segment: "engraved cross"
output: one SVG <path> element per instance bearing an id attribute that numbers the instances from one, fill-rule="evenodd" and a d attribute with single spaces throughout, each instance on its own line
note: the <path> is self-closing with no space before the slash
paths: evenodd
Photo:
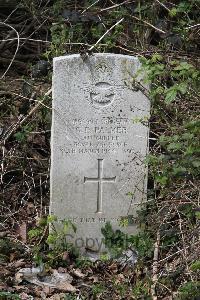
<path id="1" fill-rule="evenodd" d="M 88 177 L 84 177 L 84 183 L 89 182 L 96 182 L 98 183 L 97 192 L 97 209 L 96 213 L 102 213 L 102 188 L 103 182 L 115 182 L 116 178 L 116 175 L 115 177 L 107 178 L 103 177 L 103 159 L 98 159 L 98 177 L 94 178 Z"/>

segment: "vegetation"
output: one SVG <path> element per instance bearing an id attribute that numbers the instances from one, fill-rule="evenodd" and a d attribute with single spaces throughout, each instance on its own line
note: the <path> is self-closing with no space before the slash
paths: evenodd
<path id="1" fill-rule="evenodd" d="M 80 268 L 85 275 L 84 279 L 76 276 L 73 283 L 81 291 L 62 293 L 59 299 L 183 299 L 194 300 L 199 298 L 200 255 L 199 230 L 200 209 L 199 205 L 200 133 L 199 105 L 200 95 L 199 48 L 200 44 L 199 33 L 199 0 L 179 0 L 91 1 L 56 0 L 56 1 L 23 0 L 21 1 L 9 1 L 7 6 L 0 1 L 0 40 L 0 108 L 1 183 L 0 250 L 0 284 L 1 288 L 0 299 L 32 299 L 31 296 L 42 300 L 42 289 L 29 283 L 16 284 L 15 273 L 22 266 L 30 267 L 35 261 L 36 265 L 44 264 L 48 274 L 53 269 L 63 268 L 64 272 L 73 273 L 73 268 Z M 139 56 L 141 61 L 141 70 L 133 80 L 133 85 L 151 98 L 151 120 L 142 120 L 150 129 L 150 154 L 147 159 L 149 169 L 148 192 L 148 202 L 137 212 L 141 230 L 137 236 L 126 236 L 120 231 L 115 232 L 108 223 L 102 230 L 105 241 L 114 257 L 118 257 L 120 253 L 128 247 L 133 247 L 138 253 L 138 261 L 134 268 L 123 267 L 114 260 L 107 259 L 93 263 L 81 260 L 74 251 L 72 245 L 67 244 L 62 239 L 69 229 L 76 230 L 70 222 L 64 220 L 62 228 L 48 233 L 48 225 L 54 221 L 48 218 L 49 192 L 49 184 L 51 109 L 51 93 L 52 57 L 72 53 L 80 53 L 83 57 L 94 52 L 110 52 Z M 145 84 L 149 85 L 149 91 L 136 80 L 141 72 L 145 74 Z M 51 291 L 45 291 L 46 295 L 58 294 L 55 289 Z M 48 248 L 49 243 L 54 245 L 54 250 Z"/>

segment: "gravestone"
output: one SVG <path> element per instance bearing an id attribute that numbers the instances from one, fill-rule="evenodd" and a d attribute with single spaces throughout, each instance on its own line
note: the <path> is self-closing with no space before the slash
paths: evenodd
<path id="1" fill-rule="evenodd" d="M 109 221 L 114 229 L 120 229 L 125 232 L 134 234 L 137 229 L 136 218 L 136 211 L 138 207 L 146 198 L 147 170 L 144 161 L 148 151 L 148 128 L 147 121 L 149 117 L 150 105 L 149 101 L 143 93 L 133 87 L 133 77 L 140 66 L 138 58 L 134 57 L 116 54 L 94 54 L 84 59 L 79 55 L 71 55 L 60 57 L 54 59 L 53 87 L 53 114 L 51 148 L 52 155 L 51 166 L 51 196 L 50 213 L 61 219 L 71 220 L 77 227 L 77 232 L 68 235 L 67 239 L 78 247 L 88 248 L 95 251 L 103 251 L 101 228 Z M 119 223 L 126 223 L 129 225 L 121 228 Z"/>

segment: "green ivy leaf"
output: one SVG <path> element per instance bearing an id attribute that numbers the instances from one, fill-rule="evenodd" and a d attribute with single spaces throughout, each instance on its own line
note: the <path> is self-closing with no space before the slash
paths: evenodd
<path id="1" fill-rule="evenodd" d="M 176 8 L 172 8 L 169 12 L 169 15 L 172 17 L 176 16 L 177 12 L 177 9 Z"/>
<path id="2" fill-rule="evenodd" d="M 183 83 L 185 82 L 182 83 L 178 85 L 178 90 L 182 93 L 180 94 L 185 94 L 187 91 L 188 86 L 187 83 Z"/>
<path id="3" fill-rule="evenodd" d="M 42 229 L 38 228 L 34 228 L 34 229 L 29 230 L 28 234 L 29 238 L 34 238 L 40 236 L 42 233 Z"/>
<path id="4" fill-rule="evenodd" d="M 155 177 L 155 181 L 163 186 L 165 186 L 166 185 L 168 181 L 168 177 L 163 175 L 158 175 Z"/>
<path id="5" fill-rule="evenodd" d="M 49 245 L 54 244 L 55 244 L 55 243 L 57 239 L 57 235 L 53 234 L 49 234 L 49 235 L 46 241 Z"/>
<path id="6" fill-rule="evenodd" d="M 193 163 L 192 164 L 195 168 L 199 168 L 200 166 L 200 160 L 195 160 L 191 162 Z"/>
<path id="7" fill-rule="evenodd" d="M 152 55 L 152 60 L 151 58 L 152 62 L 162 61 L 163 58 L 162 55 L 161 55 L 157 53 L 156 53 Z"/>
<path id="8" fill-rule="evenodd" d="M 165 98 L 166 103 L 171 103 L 174 99 L 175 101 L 175 99 L 177 95 L 177 90 L 175 88 L 171 88 L 167 90 Z"/>
<path id="9" fill-rule="evenodd" d="M 174 68 L 174 70 L 179 71 L 185 70 L 189 70 L 194 67 L 192 65 L 187 63 L 188 62 L 181 62 L 178 66 Z"/>
<path id="10" fill-rule="evenodd" d="M 182 148 L 182 144 L 181 143 L 173 142 L 171 143 L 167 146 L 167 150 L 180 150 Z"/>
<path id="11" fill-rule="evenodd" d="M 195 214 L 196 217 L 199 221 L 200 219 L 200 211 L 196 211 Z"/>
<path id="12" fill-rule="evenodd" d="M 174 166 L 173 169 L 173 174 L 176 176 L 181 176 L 186 175 L 184 174 L 188 171 L 187 170 L 185 167 L 177 166 L 179 167 Z"/>
<path id="13" fill-rule="evenodd" d="M 55 221 L 56 222 L 57 221 L 57 217 L 53 215 L 49 215 L 47 218 L 47 223 L 49 224 Z"/>

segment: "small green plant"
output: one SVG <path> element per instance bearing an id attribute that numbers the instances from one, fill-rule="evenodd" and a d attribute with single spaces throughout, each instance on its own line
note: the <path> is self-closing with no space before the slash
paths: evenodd
<path id="1" fill-rule="evenodd" d="M 181 215 L 181 216 L 189 221 L 190 221 L 191 224 L 195 224 L 198 219 L 196 213 L 196 212 L 192 204 L 193 203 L 185 203 L 187 204 L 183 204 L 178 207 L 180 208 L 178 208 Z"/>
<path id="2" fill-rule="evenodd" d="M 20 300 L 22 299 L 18 296 L 20 295 L 9 293 L 11 292 L 0 292 L 0 300 Z"/>
<path id="3" fill-rule="evenodd" d="M 164 152 L 160 155 L 149 155 L 149 158 L 148 158 L 150 169 L 156 183 L 162 187 L 163 187 L 180 178 L 184 178 L 188 179 L 199 176 L 200 158 L 199 160 L 200 146 L 199 136 L 200 132 L 200 120 L 189 120 L 177 129 L 172 127 L 171 130 L 172 132 L 170 136 L 164 135 L 160 135 L 159 142 Z"/>
<path id="4" fill-rule="evenodd" d="M 137 299 L 141 299 L 150 300 L 152 299 L 150 295 L 149 297 L 150 286 L 150 282 L 145 282 L 141 280 L 142 281 L 138 281 L 134 284 L 132 292 L 133 296 Z"/>
<path id="5" fill-rule="evenodd" d="M 114 287 L 122 299 L 124 298 L 128 289 L 128 285 L 125 283 L 121 283 L 117 282 L 119 283 L 114 283 Z"/>
<path id="6" fill-rule="evenodd" d="M 47 220 L 48 224 L 49 224 L 51 229 L 46 241 L 48 245 L 49 245 L 51 250 L 48 253 L 49 264 L 51 265 L 56 263 L 58 265 L 60 262 L 65 265 L 66 263 L 64 258 L 63 260 L 63 254 L 67 252 L 72 254 L 76 257 L 79 255 L 78 251 L 73 245 L 73 244 L 67 241 L 67 235 L 72 232 L 75 233 L 76 231 L 76 226 L 69 220 L 62 220 L 58 222 L 56 217 L 54 216 L 49 216 Z"/>
<path id="7" fill-rule="evenodd" d="M 112 257 L 117 257 L 121 255 L 123 251 L 128 249 L 128 248 L 132 247 L 138 252 L 138 256 L 142 258 L 143 257 L 150 257 L 152 256 L 153 248 L 153 240 L 147 232 L 141 232 L 136 235 L 130 235 L 126 234 L 118 229 L 119 230 L 113 230 L 112 226 L 111 226 L 110 222 L 107 222 L 104 228 L 100 229 L 104 237 L 104 242 L 106 247 L 109 251 Z"/>
<path id="8" fill-rule="evenodd" d="M 104 242 L 106 247 L 109 251 L 113 257 L 115 257 L 119 256 L 122 252 L 124 250 L 128 248 L 127 241 L 128 243 L 128 235 L 119 230 L 114 231 L 110 223 L 111 222 L 107 222 L 104 228 L 101 229 L 101 231 L 104 237 Z"/>
<path id="9" fill-rule="evenodd" d="M 94 297 L 100 296 L 105 290 L 105 288 L 103 284 L 101 283 L 97 283 L 93 285 L 92 288 L 92 293 Z"/>
<path id="10" fill-rule="evenodd" d="M 51 61 L 52 57 L 60 56 L 64 54 L 66 51 L 65 43 L 66 43 L 69 38 L 69 30 L 66 24 L 63 23 L 62 20 L 61 21 L 52 25 L 51 29 L 52 43 L 51 43 L 49 48 L 43 55 L 47 60 Z"/>
<path id="11" fill-rule="evenodd" d="M 23 247 L 21 243 L 15 242 L 11 239 L 6 237 L 2 238 L 0 238 L 0 262 L 9 262 L 10 260 L 10 256 L 13 252 L 17 255 L 21 255 L 19 254 L 23 252 Z"/>
<path id="12" fill-rule="evenodd" d="M 108 254 L 109 253 L 104 253 L 100 255 L 100 260 L 106 262 L 108 262 L 110 258 Z"/>
<path id="13" fill-rule="evenodd" d="M 75 262 L 75 266 L 78 268 L 87 268 L 88 266 L 92 266 L 93 264 L 93 263 L 89 258 L 85 257 L 78 256 L 77 258 L 76 256 Z"/>
<path id="14" fill-rule="evenodd" d="M 153 254 L 153 239 L 149 233 L 145 231 L 144 232 L 140 231 L 137 235 L 130 235 L 129 240 L 130 245 L 137 251 L 139 259 L 140 258 L 151 258 Z"/>
<path id="15" fill-rule="evenodd" d="M 26 142 L 28 136 L 33 129 L 32 126 L 28 125 L 24 125 L 26 126 L 23 126 L 21 130 L 14 134 L 14 136 L 16 139 L 18 141 L 23 143 Z"/>
<path id="16" fill-rule="evenodd" d="M 32 242 L 36 242 L 37 246 L 33 247 L 33 251 L 35 262 L 38 264 L 44 263 L 49 266 L 54 266 L 63 265 L 67 264 L 65 257 L 66 253 L 70 253 L 75 256 L 79 256 L 77 251 L 72 244 L 67 241 L 67 235 L 71 232 L 76 232 L 76 228 L 74 224 L 69 220 L 61 220 L 59 223 L 56 216 L 51 215 L 45 218 L 41 218 L 37 226 L 29 231 L 28 234 L 29 237 Z M 48 250 L 43 249 L 44 245 L 49 246 Z M 50 226 L 50 232 L 47 234 L 46 232 Z M 41 239 L 41 237 L 42 236 L 45 238 Z"/>
<path id="17" fill-rule="evenodd" d="M 190 282 L 186 282 L 183 286 L 179 288 L 179 294 L 177 298 L 177 300 L 194 300 L 198 299 L 198 298 L 200 294 L 200 282 L 194 281 L 188 281 Z"/>
<path id="18" fill-rule="evenodd" d="M 190 269 L 194 272 L 199 272 L 200 270 L 200 260 L 198 260 L 194 262 L 190 265 Z"/>
<path id="19" fill-rule="evenodd" d="M 199 88 L 200 72 L 191 64 L 187 62 L 183 61 L 172 60 L 168 62 L 165 61 L 163 56 L 156 53 L 152 55 L 151 59 L 147 59 L 143 57 L 140 59 L 142 64 L 142 69 L 137 73 L 144 74 L 144 82 L 151 84 L 151 88 L 150 95 L 152 100 L 163 99 L 167 105 L 176 100 L 180 100 L 182 95 L 189 93 L 193 90 L 198 92 Z"/>
<path id="20" fill-rule="evenodd" d="M 58 17 L 60 13 L 63 8 L 64 8 L 65 2 L 64 0 L 58 0 L 54 1 L 54 3 L 52 9 L 53 13 L 57 15 Z"/>

